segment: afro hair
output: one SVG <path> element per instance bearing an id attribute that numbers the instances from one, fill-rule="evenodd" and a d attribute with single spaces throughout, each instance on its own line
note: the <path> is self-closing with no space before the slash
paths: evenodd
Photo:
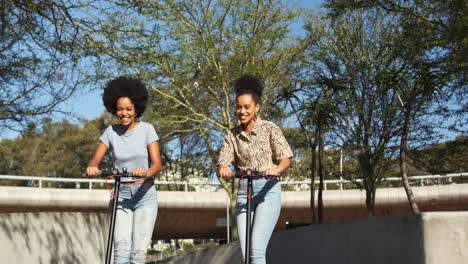
<path id="1" fill-rule="evenodd" d="M 251 94 L 254 100 L 257 105 L 259 103 L 263 93 L 263 86 L 262 82 L 257 76 L 248 74 L 245 74 L 240 77 L 236 80 L 235 81 L 233 86 L 236 94 L 236 98 L 242 95 L 247 94 Z"/>
<path id="2" fill-rule="evenodd" d="M 144 83 L 140 80 L 122 76 L 112 80 L 108 82 L 104 89 L 103 98 L 103 102 L 105 107 L 107 111 L 115 115 L 117 111 L 117 101 L 119 98 L 126 97 L 130 98 L 135 107 L 136 117 L 141 117 L 145 110 L 148 100 L 149 95 Z"/>

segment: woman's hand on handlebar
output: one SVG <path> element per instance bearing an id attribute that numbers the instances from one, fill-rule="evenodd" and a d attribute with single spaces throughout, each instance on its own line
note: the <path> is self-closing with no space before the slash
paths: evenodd
<path id="1" fill-rule="evenodd" d="M 143 168 L 139 167 L 135 168 L 132 172 L 132 176 L 137 177 L 146 177 L 147 175 L 147 170 Z"/>
<path id="2" fill-rule="evenodd" d="M 230 179 L 232 177 L 232 173 L 230 167 L 222 165 L 219 165 L 219 167 L 218 172 L 220 177 L 224 179 Z"/>
<path id="3" fill-rule="evenodd" d="M 101 173 L 101 172 L 98 167 L 87 167 L 86 170 L 86 176 L 91 177 L 96 177 L 100 175 Z"/>

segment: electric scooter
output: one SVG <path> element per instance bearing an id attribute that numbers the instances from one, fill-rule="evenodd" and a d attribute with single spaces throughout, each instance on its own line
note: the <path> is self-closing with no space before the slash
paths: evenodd
<path id="1" fill-rule="evenodd" d="M 235 177 L 242 179 L 247 178 L 247 208 L 246 231 L 246 239 L 245 248 L 244 253 L 245 251 L 245 257 L 244 264 L 250 264 L 251 239 L 251 197 L 253 190 L 252 184 L 254 179 L 280 177 L 277 175 L 268 175 L 263 172 L 255 171 L 257 170 L 247 169 L 248 170 L 237 172 L 235 173 Z"/>
<path id="2" fill-rule="evenodd" d="M 107 243 L 106 257 L 105 262 L 106 264 L 110 264 L 112 260 L 112 256 L 113 242 L 115 226 L 116 217 L 118 201 L 121 181 L 121 177 L 131 177 L 135 179 L 146 178 L 146 176 L 132 176 L 131 173 L 128 173 L 126 168 L 123 168 L 121 173 L 117 170 L 112 172 L 102 171 L 101 170 L 100 177 L 113 177 L 115 180 L 114 186 L 113 195 L 112 199 L 114 199 L 110 225 L 109 228 Z"/>

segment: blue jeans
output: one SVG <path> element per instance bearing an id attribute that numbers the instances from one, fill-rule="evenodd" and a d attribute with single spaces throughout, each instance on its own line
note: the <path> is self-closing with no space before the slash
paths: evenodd
<path id="1" fill-rule="evenodd" d="M 251 244 L 251 255 L 250 259 L 252 264 L 266 264 L 266 250 L 271 236 L 279 216 L 281 208 L 281 189 L 280 184 L 276 178 L 270 179 L 253 179 L 253 190 L 251 204 L 252 221 Z M 246 193 L 247 183 L 247 179 L 244 179 L 239 185 L 238 197 L 236 206 L 237 212 L 237 221 L 238 233 L 242 251 L 243 259 L 245 259 L 246 227 L 247 211 L 247 197 Z"/>
<path id="2" fill-rule="evenodd" d="M 119 195 L 114 234 L 114 263 L 118 264 L 122 263 L 145 263 L 146 254 L 153 232 L 157 215 L 157 196 L 153 181 L 148 180 L 140 185 L 127 185 L 121 184 Z M 109 205 L 109 212 L 112 214 L 113 198 Z"/>

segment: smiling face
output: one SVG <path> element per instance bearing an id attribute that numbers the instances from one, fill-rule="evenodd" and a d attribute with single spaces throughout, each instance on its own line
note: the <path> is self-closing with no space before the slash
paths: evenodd
<path id="1" fill-rule="evenodd" d="M 253 94 L 244 94 L 237 97 L 236 102 L 237 105 L 236 112 L 237 117 L 242 125 L 247 128 L 247 127 L 251 127 L 254 123 L 254 120 L 256 112 L 258 112 L 259 108 L 259 104 L 256 103 L 252 95 Z"/>
<path id="2" fill-rule="evenodd" d="M 135 119 L 137 114 L 135 111 L 135 106 L 129 97 L 122 97 L 117 100 L 116 116 L 119 120 L 121 125 L 126 128 L 132 128 L 135 124 Z"/>

